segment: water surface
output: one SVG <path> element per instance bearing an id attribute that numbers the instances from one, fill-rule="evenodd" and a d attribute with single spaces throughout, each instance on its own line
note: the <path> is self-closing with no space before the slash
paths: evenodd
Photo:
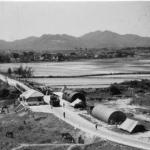
<path id="1" fill-rule="evenodd" d="M 150 70 L 150 60 L 146 60 L 120 59 L 103 59 L 101 60 L 92 60 L 68 62 L 53 62 L 31 63 L 8 63 L 0 64 L 0 70 L 5 71 L 7 71 L 9 67 L 13 68 L 18 67 L 21 65 L 24 66 L 28 66 L 33 68 L 35 77 L 36 76 L 73 76 L 77 75 L 96 74 L 125 73 L 132 73 L 145 71 L 143 72 L 149 72 Z M 68 85 L 71 87 L 104 87 L 116 82 L 117 83 L 125 81 L 134 80 L 146 79 L 150 79 L 150 75 L 142 74 L 138 75 L 132 74 L 128 75 L 115 75 L 90 77 L 74 78 L 42 78 L 30 79 L 30 80 L 52 86 L 59 86 Z"/>

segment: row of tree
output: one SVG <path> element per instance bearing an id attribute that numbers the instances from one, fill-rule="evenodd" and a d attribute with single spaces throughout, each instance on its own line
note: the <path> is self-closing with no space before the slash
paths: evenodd
<path id="1" fill-rule="evenodd" d="M 30 62 L 47 61 L 51 62 L 52 61 L 67 61 L 81 59 L 96 59 L 115 58 L 129 57 L 140 56 L 150 56 L 150 47 L 135 47 L 131 48 L 122 48 L 118 49 L 116 48 L 112 48 L 90 49 L 80 49 L 61 51 L 52 52 L 44 51 L 40 52 L 30 51 L 17 52 L 11 51 L 8 53 L 0 53 L 0 62 L 4 62 L 2 63 L 9 62 Z"/>
<path id="2" fill-rule="evenodd" d="M 12 69 L 10 68 L 9 67 L 7 72 L 9 75 L 13 75 L 12 74 L 18 77 L 27 78 L 29 78 L 33 76 L 33 69 L 30 67 L 25 66 L 27 67 L 25 67 L 21 66 L 17 68 Z"/>

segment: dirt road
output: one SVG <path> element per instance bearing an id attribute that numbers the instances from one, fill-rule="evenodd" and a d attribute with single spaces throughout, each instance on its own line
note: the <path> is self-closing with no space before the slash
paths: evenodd
<path id="1" fill-rule="evenodd" d="M 19 89 L 19 85 L 22 89 L 26 90 L 30 90 L 30 88 L 24 84 L 16 80 L 12 79 L 9 78 L 1 74 L 0 75 L 0 80 L 1 80 L 6 83 L 8 83 L 8 85 L 16 87 L 17 89 L 21 91 L 21 89 Z"/>
<path id="2" fill-rule="evenodd" d="M 114 142 L 121 144 L 143 149 L 150 150 L 150 143 L 141 141 L 137 139 L 131 135 L 126 135 L 121 133 L 117 133 L 107 129 L 103 127 L 98 127 L 97 131 L 95 128 L 95 124 L 94 124 L 87 120 L 79 116 L 77 112 L 74 111 L 74 109 L 72 109 L 66 105 L 65 108 L 61 107 L 53 107 L 53 109 L 51 109 L 51 107 L 47 105 L 47 106 L 44 106 L 40 105 L 42 106 L 38 106 L 30 107 L 30 108 L 32 111 L 37 112 L 52 113 L 59 118 L 70 124 L 76 128 L 78 128 L 86 132 L 97 136 Z M 4 81 L 5 82 L 9 82 L 10 86 L 11 84 L 16 85 L 18 82 L 19 84 L 19 85 L 25 88 L 26 88 L 26 84 L 25 86 L 24 84 L 19 82 L 12 79 L 9 79 L 2 75 L 0 75 L 0 79 Z M 65 113 L 65 119 L 64 116 L 64 111 Z M 44 108 L 46 107 L 46 109 Z"/>
<path id="3" fill-rule="evenodd" d="M 45 106 L 39 106 L 38 105 L 38 109 L 39 111 L 39 107 L 42 107 L 40 108 L 41 112 L 43 112 L 52 113 L 59 118 L 70 124 L 76 128 L 78 128 L 87 133 L 89 133 L 93 135 L 95 135 L 104 139 L 112 141 L 120 144 L 127 145 L 133 147 L 135 147 L 143 149 L 150 150 L 150 143 L 143 142 L 137 139 L 131 135 L 127 135 L 119 133 L 114 132 L 103 127 L 98 127 L 97 131 L 95 128 L 95 124 L 94 124 L 83 118 L 78 115 L 78 113 L 66 108 L 65 109 L 61 107 L 51 109 L 50 105 L 49 107 L 49 111 L 48 108 L 46 112 L 45 108 L 44 110 Z M 65 112 L 65 117 L 64 119 L 63 112 Z M 33 111 L 32 107 L 29 108 Z M 34 110 L 35 108 L 36 106 L 34 106 Z"/>

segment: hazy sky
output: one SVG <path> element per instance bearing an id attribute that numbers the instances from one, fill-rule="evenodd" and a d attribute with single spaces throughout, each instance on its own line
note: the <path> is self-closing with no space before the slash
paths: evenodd
<path id="1" fill-rule="evenodd" d="M 85 33 L 97 30 L 110 30 L 122 34 L 132 33 L 144 36 L 150 36 L 150 2 L 0 2 L 0 39 L 13 40 L 23 38 L 30 36 L 40 36 L 43 34 L 62 34 L 64 33 L 72 35 L 77 36 L 83 35 Z"/>

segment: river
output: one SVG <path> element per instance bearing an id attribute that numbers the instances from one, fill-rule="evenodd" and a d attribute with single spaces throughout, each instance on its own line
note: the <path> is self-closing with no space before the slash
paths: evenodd
<path id="1" fill-rule="evenodd" d="M 36 76 L 51 76 L 49 75 L 56 76 L 73 76 L 77 75 L 96 74 L 124 73 L 128 73 L 143 72 L 149 72 L 150 70 L 150 60 L 145 60 L 139 59 L 141 60 L 125 59 L 104 59 L 102 60 L 92 60 L 68 62 L 53 62 L 31 63 L 8 63 L 0 64 L 0 71 L 6 71 L 9 67 L 13 68 L 18 67 L 21 65 L 24 66 L 28 66 L 33 68 L 35 77 Z M 67 85 L 71 87 L 105 87 L 111 84 L 111 83 L 127 81 L 128 80 L 150 79 L 150 75 L 146 74 L 137 75 L 133 74 L 129 74 L 131 75 L 117 75 L 101 76 L 89 77 L 67 78 L 40 78 L 30 79 L 30 80 L 45 84 L 50 86 L 54 86 L 56 87 L 60 86 Z"/>

